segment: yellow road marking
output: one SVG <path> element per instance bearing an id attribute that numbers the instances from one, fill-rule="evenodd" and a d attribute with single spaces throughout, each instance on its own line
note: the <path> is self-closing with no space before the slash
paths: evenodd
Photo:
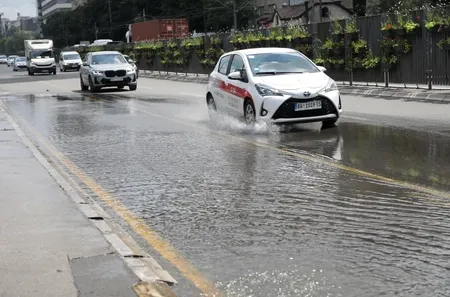
<path id="1" fill-rule="evenodd" d="M 178 269 L 185 277 L 196 285 L 205 296 L 216 297 L 221 295 L 216 286 L 204 277 L 194 268 L 190 262 L 183 258 L 170 243 L 164 240 L 157 232 L 153 230 L 131 211 L 127 208 L 116 198 L 110 194 L 77 166 L 60 152 L 51 144 L 46 141 L 40 133 L 30 126 L 23 123 L 33 135 L 43 143 L 50 152 L 80 180 L 87 186 L 107 205 L 116 213 L 138 234 L 163 257 Z M 12 112 L 8 113 L 13 117 Z"/>

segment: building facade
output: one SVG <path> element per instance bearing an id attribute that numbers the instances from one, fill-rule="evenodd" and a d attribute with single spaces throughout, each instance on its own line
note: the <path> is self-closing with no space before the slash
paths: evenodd
<path id="1" fill-rule="evenodd" d="M 256 5 L 255 9 L 258 16 L 258 23 L 260 26 L 271 27 L 279 26 L 284 24 L 289 25 L 293 25 L 324 21 L 329 21 L 333 19 L 338 19 L 350 17 L 352 15 L 353 5 L 352 0 L 311 0 L 307 1 L 303 0 L 256 0 Z"/>
<path id="2" fill-rule="evenodd" d="M 72 10 L 73 0 L 36 0 L 37 2 L 37 13 L 38 17 L 44 20 L 50 16 L 58 12 L 70 10 Z"/>

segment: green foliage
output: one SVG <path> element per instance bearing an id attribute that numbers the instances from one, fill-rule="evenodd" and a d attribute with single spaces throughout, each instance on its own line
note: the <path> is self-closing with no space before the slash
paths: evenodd
<path id="1" fill-rule="evenodd" d="M 377 67 L 380 61 L 380 59 L 379 57 L 374 55 L 372 51 L 369 51 L 367 55 L 362 61 L 361 63 L 364 68 L 367 69 L 372 69 Z"/>
<path id="2" fill-rule="evenodd" d="M 450 43 L 450 37 L 446 39 L 442 39 L 436 44 L 442 49 L 443 49 L 445 45 L 449 45 Z"/>
<path id="3" fill-rule="evenodd" d="M 338 19 L 334 19 L 331 24 L 332 26 L 332 34 L 341 34 L 342 32 L 342 27 Z"/>
<path id="4" fill-rule="evenodd" d="M 34 39 L 35 37 L 34 35 L 30 34 L 20 31 L 15 28 L 11 28 L 9 32 L 9 36 L 4 38 L 0 38 L 0 53 L 9 55 L 13 54 L 24 55 L 24 40 L 30 39 Z"/>
<path id="5" fill-rule="evenodd" d="M 361 50 L 366 48 L 367 46 L 367 42 L 364 40 L 360 39 L 356 41 L 354 41 L 352 42 L 352 46 L 354 50 L 355 53 L 359 53 Z"/>
<path id="6" fill-rule="evenodd" d="M 359 31 L 357 26 L 356 19 L 353 17 L 347 21 L 345 28 L 345 33 L 354 33 Z"/>

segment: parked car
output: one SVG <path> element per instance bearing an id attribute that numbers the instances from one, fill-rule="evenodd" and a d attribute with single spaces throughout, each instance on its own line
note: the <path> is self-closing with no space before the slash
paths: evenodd
<path id="1" fill-rule="evenodd" d="M 130 65 L 132 65 L 132 66 L 136 73 L 136 77 L 138 78 L 139 69 L 138 68 L 134 60 L 131 59 L 128 55 L 124 55 L 125 58 Z"/>
<path id="2" fill-rule="evenodd" d="M 59 58 L 59 64 L 60 70 L 61 72 L 65 72 L 68 70 L 75 70 L 79 71 L 81 67 L 82 63 L 81 57 L 80 56 L 78 52 L 74 51 L 71 51 L 67 52 L 61 52 Z"/>
<path id="3" fill-rule="evenodd" d="M 91 92 L 95 92 L 105 87 L 115 87 L 122 89 L 127 85 L 131 91 L 135 91 L 137 88 L 137 77 L 136 72 L 120 52 L 114 51 L 101 51 L 99 52 L 90 52 L 86 54 L 80 72 L 80 82 L 81 90 L 85 91 L 89 89 Z"/>
<path id="4" fill-rule="evenodd" d="M 316 66 L 311 60 L 301 53 L 295 50 L 286 48 L 256 48 L 234 51 L 222 55 L 211 74 L 205 98 L 211 116 L 217 111 L 244 118 L 247 123 L 251 124 L 257 121 L 266 121 L 276 124 L 290 124 L 322 121 L 324 125 L 334 126 L 342 111 L 341 96 L 335 81 L 325 74 L 326 69 L 320 66 Z"/>
<path id="5" fill-rule="evenodd" d="M 19 56 L 15 55 L 11 55 L 9 56 L 8 57 L 7 62 L 7 66 L 10 67 L 12 66 L 15 58 Z"/>
<path id="6" fill-rule="evenodd" d="M 8 60 L 6 55 L 0 55 L 0 64 L 7 64 L 7 62 Z"/>
<path id="7" fill-rule="evenodd" d="M 17 57 L 14 59 L 13 66 L 13 71 L 25 70 L 27 69 L 26 58 L 27 57 Z"/>

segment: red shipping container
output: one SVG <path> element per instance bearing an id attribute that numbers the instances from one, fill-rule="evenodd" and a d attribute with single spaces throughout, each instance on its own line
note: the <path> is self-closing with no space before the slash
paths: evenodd
<path id="1" fill-rule="evenodd" d="M 132 42 L 159 39 L 165 39 L 184 38 L 189 35 L 189 28 L 187 19 L 162 19 L 160 20 L 155 20 L 137 23 L 131 25 Z"/>

